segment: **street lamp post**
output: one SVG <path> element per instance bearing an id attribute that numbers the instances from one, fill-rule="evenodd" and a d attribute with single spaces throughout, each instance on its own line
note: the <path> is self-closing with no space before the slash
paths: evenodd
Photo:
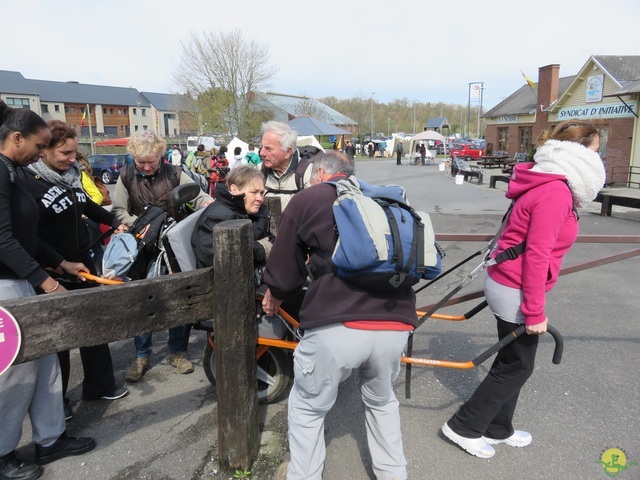
<path id="1" fill-rule="evenodd" d="M 374 112 L 374 100 L 373 96 L 377 94 L 377 92 L 372 92 L 371 95 L 371 133 L 370 137 L 372 142 L 374 138 L 375 125 Z"/>

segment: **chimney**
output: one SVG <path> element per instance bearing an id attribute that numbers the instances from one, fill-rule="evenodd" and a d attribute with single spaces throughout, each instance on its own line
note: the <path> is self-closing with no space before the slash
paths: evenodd
<path id="1" fill-rule="evenodd" d="M 555 64 L 539 67 L 538 82 L 538 104 L 541 109 L 545 109 L 558 99 L 559 79 L 559 75 L 560 65 Z"/>

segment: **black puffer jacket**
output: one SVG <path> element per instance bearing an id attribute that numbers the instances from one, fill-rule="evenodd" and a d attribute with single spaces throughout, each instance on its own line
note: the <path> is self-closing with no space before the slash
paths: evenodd
<path id="1" fill-rule="evenodd" d="M 197 260 L 197 268 L 213 266 L 213 257 L 212 232 L 214 227 L 219 223 L 226 220 L 243 219 L 248 219 L 252 221 L 254 266 L 263 266 L 266 262 L 267 252 L 259 240 L 267 238 L 271 243 L 274 238 L 269 229 L 270 214 L 268 208 L 263 203 L 257 215 L 248 215 L 244 207 L 244 195 L 232 195 L 225 184 L 218 184 L 215 191 L 215 201 L 206 207 L 197 222 L 193 232 L 191 241 Z"/>

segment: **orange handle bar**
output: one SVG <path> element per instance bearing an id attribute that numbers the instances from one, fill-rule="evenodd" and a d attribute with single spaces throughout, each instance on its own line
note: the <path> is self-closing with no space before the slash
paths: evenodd
<path id="1" fill-rule="evenodd" d="M 116 280 L 103 278 L 86 272 L 79 272 L 82 276 L 89 280 L 99 283 L 109 285 L 120 285 L 126 283 L 121 280 Z"/>

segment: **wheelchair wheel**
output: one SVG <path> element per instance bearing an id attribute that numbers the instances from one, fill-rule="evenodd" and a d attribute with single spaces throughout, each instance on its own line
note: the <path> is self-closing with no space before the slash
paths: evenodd
<path id="1" fill-rule="evenodd" d="M 274 403 L 281 399 L 282 395 L 286 392 L 293 377 L 291 357 L 284 350 L 275 347 L 271 347 L 257 360 L 258 396 L 259 403 L 264 404 Z M 203 366 L 208 380 L 214 387 L 216 384 L 215 357 L 215 351 L 208 342 L 205 347 L 203 358 Z"/>

